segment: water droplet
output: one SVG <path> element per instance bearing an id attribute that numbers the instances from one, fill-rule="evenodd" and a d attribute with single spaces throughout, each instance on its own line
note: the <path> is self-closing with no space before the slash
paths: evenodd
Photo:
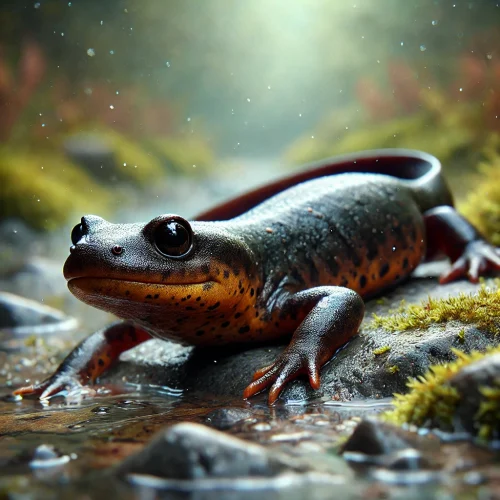
<path id="1" fill-rule="evenodd" d="M 101 20 L 100 23 L 101 27 L 103 24 L 103 20 Z"/>
<path id="2" fill-rule="evenodd" d="M 64 32 L 61 32 L 61 36 L 63 37 L 64 36 Z"/>
<path id="3" fill-rule="evenodd" d="M 249 98 L 245 99 L 248 101 L 246 102 L 251 102 L 251 99 Z"/>
<path id="4" fill-rule="evenodd" d="M 109 107 L 112 111 L 114 109 L 114 105 L 110 105 Z"/>
<path id="5" fill-rule="evenodd" d="M 72 3 L 73 2 L 68 2 L 68 6 L 71 7 Z"/>
<path id="6" fill-rule="evenodd" d="M 422 44 L 421 46 L 420 44 L 420 51 L 424 52 L 425 50 L 426 52 L 426 46 Z"/>
<path id="7" fill-rule="evenodd" d="M 171 65 L 172 64 L 168 61 L 166 61 L 165 64 L 165 66 L 169 68 Z"/>
<path id="8" fill-rule="evenodd" d="M 187 120 L 187 122 L 190 122 L 191 121 L 191 117 L 188 117 Z"/>
<path id="9" fill-rule="evenodd" d="M 44 126 L 47 124 L 43 123 L 41 125 L 42 127 L 46 127 Z"/>
<path id="10" fill-rule="evenodd" d="M 490 52 L 489 54 L 486 55 L 488 56 L 486 56 L 488 60 L 492 60 L 493 56 Z"/>
<path id="11" fill-rule="evenodd" d="M 271 90 L 271 86 L 269 84 L 267 88 L 269 89 L 267 90 Z"/>
<path id="12" fill-rule="evenodd" d="M 393 253 L 394 252 L 396 251 L 396 247 L 394 245 L 392 248 Z"/>
<path id="13" fill-rule="evenodd" d="M 194 164 L 191 166 L 194 168 L 196 168 L 196 165 Z"/>
<path id="14" fill-rule="evenodd" d="M 111 50 L 109 51 L 110 55 L 114 55 L 114 50 Z"/>
<path id="15" fill-rule="evenodd" d="M 463 90 L 463 88 L 459 88 L 459 91 L 462 92 Z"/>
<path id="16" fill-rule="evenodd" d="M 94 57 L 95 55 L 95 50 L 93 48 L 89 48 L 88 50 L 87 48 L 87 55 L 90 57 Z"/>
<path id="17" fill-rule="evenodd" d="M 127 166 L 127 163 L 125 162 L 124 161 L 123 166 Z"/>
<path id="18" fill-rule="evenodd" d="M 401 46 L 404 46 L 404 42 L 402 40 L 400 43 Z"/>
<path id="19" fill-rule="evenodd" d="M 302 117 L 302 113 L 298 113 L 300 114 L 297 116 Z"/>
<path id="20" fill-rule="evenodd" d="M 116 91 L 116 95 L 119 95 L 119 91 Z"/>
<path id="21" fill-rule="evenodd" d="M 314 135 L 313 136 L 312 134 L 311 139 L 314 139 Z"/>
<path id="22" fill-rule="evenodd" d="M 432 20 L 431 24 L 434 26 L 437 26 L 438 25 L 438 21 L 436 20 Z"/>

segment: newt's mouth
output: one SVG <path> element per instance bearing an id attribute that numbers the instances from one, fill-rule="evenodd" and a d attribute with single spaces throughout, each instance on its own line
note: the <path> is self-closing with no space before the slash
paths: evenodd
<path id="1" fill-rule="evenodd" d="M 68 280 L 68 287 L 72 294 L 88 304 L 109 310 L 104 304 L 108 302 L 149 303 L 153 305 L 178 304 L 187 304 L 198 297 L 205 297 L 213 292 L 221 294 L 219 283 L 215 281 L 206 281 L 198 283 L 153 283 L 111 278 L 79 277 Z"/>

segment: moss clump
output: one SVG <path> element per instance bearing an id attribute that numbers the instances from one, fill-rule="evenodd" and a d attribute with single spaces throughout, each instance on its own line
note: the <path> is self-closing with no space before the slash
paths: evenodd
<path id="1" fill-rule="evenodd" d="M 391 365 L 393 366 L 389 366 L 388 369 L 387 369 L 390 374 L 395 374 L 399 372 L 399 370 L 400 370 L 398 365 Z"/>
<path id="2" fill-rule="evenodd" d="M 500 155 L 490 151 L 488 155 L 490 159 L 489 163 L 482 164 L 478 167 L 481 174 L 482 174 L 474 189 L 466 198 L 459 208 L 466 218 L 472 222 L 493 244 L 500 246 L 500 182 L 498 174 L 500 170 Z M 500 143 L 500 137 L 497 138 L 499 145 Z"/>
<path id="3" fill-rule="evenodd" d="M 109 195 L 83 171 L 60 154 L 52 152 L 40 151 L 36 153 L 22 152 L 3 146 L 0 150 L 0 167 L 1 205 L 0 218 L 11 217 L 19 217 L 33 228 L 49 230 L 57 228 L 76 212 L 106 212 L 109 202 Z"/>
<path id="4" fill-rule="evenodd" d="M 460 394 L 456 387 L 451 386 L 451 379 L 465 367 L 489 355 L 500 353 L 500 347 L 489 347 L 485 353 L 475 351 L 468 354 L 456 349 L 451 349 L 457 357 L 455 361 L 440 365 L 432 365 L 424 375 L 409 381 L 407 385 L 409 392 L 403 395 L 395 393 L 394 409 L 381 415 L 383 419 L 397 424 L 410 424 L 418 426 L 437 427 L 446 430 L 452 430 L 454 416 L 457 408 L 467 396 Z M 474 416 L 474 426 L 479 437 L 489 438 L 500 421 L 500 387 L 480 387 L 479 391 L 482 397 L 479 408 Z"/>
<path id="5" fill-rule="evenodd" d="M 430 298 L 419 305 L 403 305 L 395 315 L 383 316 L 373 315 L 373 324 L 377 327 L 381 327 L 393 332 L 428 327 L 434 323 L 443 323 L 454 320 L 467 324 L 473 324 L 480 328 L 496 334 L 500 333 L 500 291 L 498 287 L 500 280 L 495 280 L 495 286 L 490 288 L 483 284 L 476 294 L 461 294 L 457 296 L 441 299 L 434 299 Z"/>
<path id="6" fill-rule="evenodd" d="M 387 345 L 386 346 L 382 346 L 378 348 L 373 350 L 373 354 L 376 356 L 379 356 L 388 352 L 391 350 L 391 347 Z"/>
<path id="7" fill-rule="evenodd" d="M 150 140 L 148 144 L 162 162 L 169 170 L 186 175 L 197 175 L 201 173 L 206 173 L 214 163 L 214 155 L 212 150 L 206 141 L 197 137 L 186 136 L 184 137 L 168 137 Z"/>
<path id="8" fill-rule="evenodd" d="M 164 170 L 161 162 L 157 156 L 152 152 L 144 148 L 138 143 L 111 129 L 103 129 L 99 131 L 100 137 L 107 143 L 113 152 L 116 159 L 116 170 L 120 180 L 129 180 L 141 186 L 153 183 L 164 175 Z"/>

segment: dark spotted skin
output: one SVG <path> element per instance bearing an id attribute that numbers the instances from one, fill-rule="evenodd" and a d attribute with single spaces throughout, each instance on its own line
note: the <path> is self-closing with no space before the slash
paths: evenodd
<path id="1" fill-rule="evenodd" d="M 169 258 L 159 252 L 154 242 L 155 229 L 166 219 L 179 216 L 161 216 L 145 224 L 114 225 L 94 216 L 83 217 L 80 235 L 65 265 L 64 271 L 71 292 L 86 303 L 115 314 L 125 320 L 91 336 L 72 352 L 52 377 L 39 384 L 17 390 L 16 394 L 38 394 L 42 399 L 64 388 L 95 380 L 124 351 L 154 336 L 194 345 L 217 345 L 268 341 L 292 335 L 291 343 L 272 365 L 259 370 L 243 395 L 248 397 L 271 385 L 269 403 L 275 401 L 286 382 L 304 373 L 314 388 L 319 388 L 319 369 L 344 344 L 356 334 L 364 314 L 364 299 L 408 277 L 420 262 L 441 252 L 449 256 L 454 264 L 441 281 L 445 282 L 468 274 L 473 282 L 487 270 L 500 268 L 499 250 L 486 243 L 479 233 L 453 209 L 451 196 L 441 176 L 439 162 L 429 155 L 411 151 L 387 150 L 359 154 L 325 161 L 301 172 L 248 193 L 200 215 L 191 225 L 193 245 L 183 258 Z"/>

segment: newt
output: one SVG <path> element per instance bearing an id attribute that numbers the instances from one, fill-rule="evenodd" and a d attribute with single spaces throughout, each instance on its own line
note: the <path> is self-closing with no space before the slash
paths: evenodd
<path id="1" fill-rule="evenodd" d="M 271 342 L 289 336 L 291 341 L 274 363 L 257 371 L 243 395 L 246 399 L 269 387 L 269 405 L 275 402 L 286 383 L 304 373 L 314 389 L 320 388 L 320 368 L 357 333 L 364 314 L 364 300 L 408 278 L 420 262 L 444 253 L 452 262 L 450 269 L 440 277 L 441 284 L 467 276 L 473 283 L 486 272 L 500 269 L 500 249 L 493 246 L 453 208 L 452 196 L 442 176 L 440 162 L 428 153 L 406 150 L 383 150 L 363 152 L 326 160 L 233 199 L 199 215 L 191 222 L 177 215 L 163 214 L 146 223 L 112 224 L 97 216 L 86 215 L 72 231 L 70 254 L 63 268 L 70 292 L 85 303 L 111 313 L 124 320 L 89 336 L 69 354 L 53 375 L 40 383 L 14 391 L 18 395 L 37 395 L 42 399 L 96 380 L 125 351 L 153 337 L 199 346 Z"/>

